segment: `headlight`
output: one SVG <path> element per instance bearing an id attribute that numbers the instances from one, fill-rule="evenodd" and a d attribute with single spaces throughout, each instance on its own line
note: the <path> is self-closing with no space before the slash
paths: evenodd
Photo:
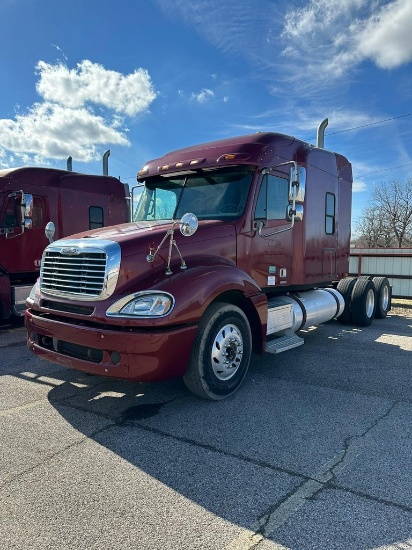
<path id="1" fill-rule="evenodd" d="M 109 316 L 134 317 L 161 317 L 167 315 L 173 310 L 174 300 L 173 296 L 167 293 L 153 292 L 147 291 L 149 292 L 142 292 L 130 295 L 116 302 L 107 310 L 106 314 Z"/>

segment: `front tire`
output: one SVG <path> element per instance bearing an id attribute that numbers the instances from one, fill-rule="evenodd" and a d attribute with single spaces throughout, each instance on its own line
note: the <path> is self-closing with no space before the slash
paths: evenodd
<path id="1" fill-rule="evenodd" d="M 188 367 L 183 379 L 189 390 L 200 397 L 211 400 L 221 400 L 235 393 L 243 382 L 249 366 L 252 347 L 252 338 L 249 323 L 246 316 L 241 309 L 234 305 L 223 303 L 213 303 L 206 311 L 199 325 Z"/>

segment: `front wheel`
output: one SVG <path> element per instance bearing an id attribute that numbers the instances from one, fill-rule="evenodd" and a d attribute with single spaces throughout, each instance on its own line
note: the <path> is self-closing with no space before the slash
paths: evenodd
<path id="1" fill-rule="evenodd" d="M 252 338 L 249 323 L 246 316 L 241 309 L 234 305 L 222 303 L 213 303 L 206 311 L 199 324 L 198 330 L 193 347 L 191 356 L 187 370 L 183 378 L 186 385 L 190 391 L 203 398 L 213 400 L 221 400 L 233 394 L 241 385 L 246 375 L 250 361 L 252 345 Z"/>

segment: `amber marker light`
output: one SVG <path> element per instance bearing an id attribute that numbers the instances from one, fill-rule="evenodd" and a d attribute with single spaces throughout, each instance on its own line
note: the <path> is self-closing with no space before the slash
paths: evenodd
<path id="1" fill-rule="evenodd" d="M 148 174 L 149 172 L 149 167 L 147 166 L 143 166 L 141 170 L 138 172 L 138 176 L 142 176 Z"/>
<path id="2" fill-rule="evenodd" d="M 230 154 L 224 154 L 220 156 L 217 160 L 217 162 L 227 161 L 238 160 L 247 160 L 250 158 L 250 154 L 246 153 L 232 153 Z"/>
<path id="3" fill-rule="evenodd" d="M 190 160 L 189 165 L 194 165 L 199 164 L 205 161 L 205 158 L 200 158 L 202 159 L 194 159 Z"/>

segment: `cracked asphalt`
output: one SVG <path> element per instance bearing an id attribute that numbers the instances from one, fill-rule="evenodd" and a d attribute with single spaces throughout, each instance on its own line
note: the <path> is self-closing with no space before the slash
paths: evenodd
<path id="1" fill-rule="evenodd" d="M 0 327 L 0 540 L 3 549 L 76 549 L 80 548 L 166 550 L 311 550 L 412 549 L 412 311 L 393 311 L 385 320 L 375 320 L 371 327 L 361 329 L 332 322 L 301 333 L 306 345 L 281 354 L 254 358 L 245 383 L 236 395 L 222 402 L 207 402 L 190 395 L 180 379 L 156 384 L 133 384 L 84 374 L 40 360 L 27 352 L 23 327 Z"/>

